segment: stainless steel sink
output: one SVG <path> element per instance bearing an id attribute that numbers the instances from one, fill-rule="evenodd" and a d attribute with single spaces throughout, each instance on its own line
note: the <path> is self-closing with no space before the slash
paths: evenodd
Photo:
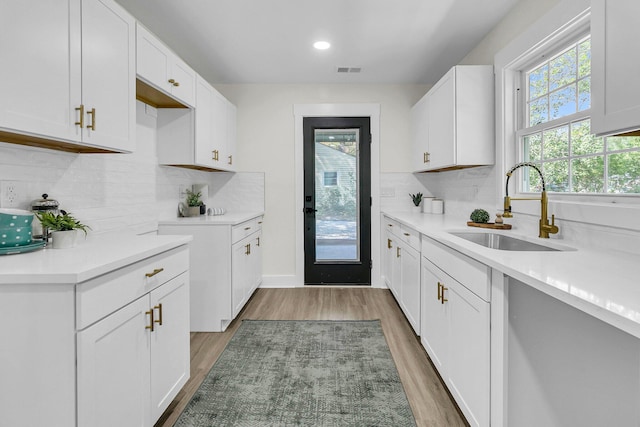
<path id="1" fill-rule="evenodd" d="M 563 250 L 556 248 L 538 244 L 502 234 L 493 233 L 463 232 L 451 232 L 450 234 L 488 248 L 509 251 L 558 251 Z"/>

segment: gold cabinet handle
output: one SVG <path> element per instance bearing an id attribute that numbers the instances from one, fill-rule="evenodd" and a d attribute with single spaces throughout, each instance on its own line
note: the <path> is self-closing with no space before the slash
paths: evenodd
<path id="1" fill-rule="evenodd" d="M 233 156 L 231 155 L 228 156 L 229 159 L 228 164 L 230 165 L 234 164 L 232 163 L 233 161 Z"/>
<path id="2" fill-rule="evenodd" d="M 443 304 L 449 300 L 446 298 L 445 297 L 444 292 L 448 290 L 448 288 L 443 285 L 442 284 L 441 299 L 441 303 Z"/>
<path id="3" fill-rule="evenodd" d="M 164 268 L 157 268 L 159 269 L 154 269 L 153 272 L 149 273 L 147 273 L 144 275 L 148 278 L 152 277 L 158 274 L 163 271 L 164 271 Z"/>
<path id="4" fill-rule="evenodd" d="M 173 79 L 169 79 L 168 82 L 169 83 L 173 85 L 174 86 L 179 86 L 179 83 Z"/>
<path id="5" fill-rule="evenodd" d="M 390 239 L 388 239 L 388 241 L 387 245 L 388 249 L 391 249 L 392 247 L 392 240 Z"/>
<path id="6" fill-rule="evenodd" d="M 431 162 L 430 161 L 430 154 L 429 152 L 425 152 L 425 163 Z"/>
<path id="7" fill-rule="evenodd" d="M 255 238 L 257 239 L 256 247 L 257 245 L 259 248 L 260 244 L 260 237 Z"/>
<path id="8" fill-rule="evenodd" d="M 244 230 L 247 231 L 251 229 L 250 225 L 249 227 L 245 227 Z"/>
<path id="9" fill-rule="evenodd" d="M 145 329 L 150 329 L 151 332 L 155 331 L 154 330 L 154 309 L 147 311 L 144 313 L 150 316 L 150 324 L 146 326 L 145 325 Z"/>
<path id="10" fill-rule="evenodd" d="M 389 227 L 393 227 L 393 224 L 388 224 Z"/>
<path id="11" fill-rule="evenodd" d="M 94 131 L 96 130 L 96 112 L 95 108 L 93 108 L 89 111 L 87 111 L 87 115 L 90 115 L 91 117 L 91 124 L 89 124 L 85 127 Z"/>
<path id="12" fill-rule="evenodd" d="M 153 311 L 157 309 L 158 309 L 159 315 L 158 314 L 158 319 L 154 320 L 151 321 L 160 325 L 162 325 L 162 317 L 163 319 L 162 310 L 162 303 L 157 304 L 159 305 L 153 306 L 155 307 L 151 310 Z M 153 317 L 152 318 L 153 320 Z"/>
<path id="13" fill-rule="evenodd" d="M 245 247 L 245 255 L 250 255 L 250 244 L 246 244 Z"/>
<path id="14" fill-rule="evenodd" d="M 438 301 L 439 299 L 440 301 L 442 297 L 441 290 L 442 285 L 439 281 L 437 284 L 438 287 L 437 296 Z"/>
<path id="15" fill-rule="evenodd" d="M 406 236 L 410 236 L 410 234 L 405 232 L 406 233 L 402 233 Z"/>
<path id="16" fill-rule="evenodd" d="M 177 82 L 177 81 L 173 83 L 173 86 L 178 87 L 180 85 L 179 82 Z"/>
<path id="17" fill-rule="evenodd" d="M 423 163 L 426 163 L 427 161 L 427 159 L 426 152 L 423 152 Z"/>
<path id="18" fill-rule="evenodd" d="M 79 121 L 75 122 L 75 126 L 76 125 L 80 126 L 80 128 L 84 128 L 84 105 L 81 104 L 80 107 L 76 107 L 75 110 L 79 112 Z"/>
<path id="19" fill-rule="evenodd" d="M 400 249 L 402 248 L 398 247 L 397 248 L 397 252 L 396 250 L 397 254 L 397 257 L 400 257 Z"/>

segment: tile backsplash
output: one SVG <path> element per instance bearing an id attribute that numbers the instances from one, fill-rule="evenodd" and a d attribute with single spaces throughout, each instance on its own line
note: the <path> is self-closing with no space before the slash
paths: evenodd
<path id="1" fill-rule="evenodd" d="M 16 208 L 29 209 L 32 201 L 40 198 L 43 193 L 60 202 L 60 207 L 70 212 L 84 223 L 89 224 L 94 234 L 121 232 L 141 234 L 155 232 L 158 219 L 176 217 L 180 186 L 190 186 L 197 183 L 207 184 L 209 188 L 209 201 L 229 210 L 264 210 L 264 173 L 215 173 L 161 166 L 157 165 L 156 146 L 156 125 L 154 116 L 146 114 L 144 104 L 137 102 L 137 146 L 135 152 L 128 154 L 76 154 L 9 144 L 0 142 L 0 181 L 12 181 L 17 191 Z"/>

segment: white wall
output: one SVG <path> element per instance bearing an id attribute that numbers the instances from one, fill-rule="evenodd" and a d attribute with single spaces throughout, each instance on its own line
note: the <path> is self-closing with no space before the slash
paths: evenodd
<path id="1" fill-rule="evenodd" d="M 294 104 L 338 103 L 372 103 L 381 105 L 380 126 L 380 168 L 382 172 L 405 172 L 410 170 L 410 157 L 409 112 L 411 107 L 426 91 L 429 86 L 423 85 L 269 85 L 249 84 L 245 85 L 216 85 L 217 89 L 238 107 L 238 139 L 237 166 L 239 171 L 261 171 L 265 172 L 266 212 L 263 228 L 264 245 L 270 249 L 264 252 L 264 274 L 268 276 L 295 276 L 295 215 L 300 214 L 302 207 L 295 206 Z"/>

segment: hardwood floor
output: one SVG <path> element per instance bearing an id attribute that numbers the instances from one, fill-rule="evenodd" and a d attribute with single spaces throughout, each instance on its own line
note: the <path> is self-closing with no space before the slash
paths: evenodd
<path id="1" fill-rule="evenodd" d="M 154 427 L 171 427 L 239 326 L 242 319 L 287 320 L 347 320 L 380 319 L 384 332 L 417 423 L 418 427 L 457 426 L 468 426 L 445 389 L 421 345 L 398 306 L 390 291 L 382 289 L 360 288 L 307 287 L 282 289 L 258 289 L 241 314 L 224 333 L 191 333 L 191 378 Z"/>

